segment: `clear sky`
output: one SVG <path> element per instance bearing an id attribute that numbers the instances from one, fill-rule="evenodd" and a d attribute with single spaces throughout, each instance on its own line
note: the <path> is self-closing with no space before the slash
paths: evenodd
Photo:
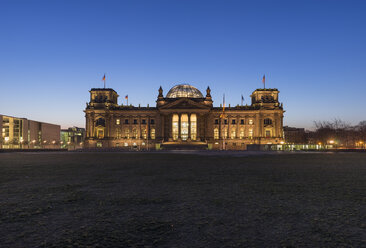
<path id="1" fill-rule="evenodd" d="M 107 86 L 113 88 L 120 94 L 119 103 L 123 102 L 125 94 L 129 94 L 129 103 L 154 106 L 159 86 L 163 86 L 164 94 L 177 83 L 188 83 L 195 86 L 204 93 L 207 86 L 211 86 L 214 105 L 220 105 L 224 92 L 227 104 L 239 105 L 242 93 L 247 104 L 252 91 L 262 87 L 261 78 L 265 73 L 267 86 L 280 89 L 280 99 L 286 111 L 284 125 L 312 128 L 314 120 L 328 120 L 340 118 L 352 124 L 366 119 L 366 13 L 366 1 L 338 0 L 245 1 L 214 0 L 120 1 L 35 1 L 0 0 L 0 113 L 59 124 L 63 127 L 86 125 L 83 110 L 89 98 L 89 88 L 103 87 L 102 78 L 106 72 Z"/>

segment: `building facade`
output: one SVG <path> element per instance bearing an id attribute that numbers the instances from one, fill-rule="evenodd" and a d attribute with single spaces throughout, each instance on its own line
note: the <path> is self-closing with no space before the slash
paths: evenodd
<path id="1" fill-rule="evenodd" d="M 60 148 L 60 126 L 58 125 L 35 121 L 24 118 L 20 118 L 9 116 L 4 115 L 0 115 L 0 128 L 1 132 L 0 139 L 0 148 L 5 149 L 26 149 L 30 148 L 41 149 L 53 149 Z"/>
<path id="2" fill-rule="evenodd" d="M 61 148 L 66 149 L 71 149 L 71 150 L 83 148 L 84 141 L 85 137 L 85 128 L 81 128 L 77 127 L 74 126 L 67 129 L 62 129 L 61 132 Z"/>
<path id="3" fill-rule="evenodd" d="M 300 128 L 284 126 L 284 133 L 285 143 L 288 144 L 307 144 L 308 142 L 308 132 L 307 134 L 304 128 Z"/>
<path id="4" fill-rule="evenodd" d="M 86 125 L 86 132 L 85 147 L 118 147 L 148 149 L 157 148 L 165 148 L 181 146 L 199 146 L 205 149 L 232 149 L 245 150 L 248 144 L 278 144 L 283 143 L 283 107 L 278 98 L 279 91 L 275 89 L 256 89 L 251 96 L 251 105 L 228 107 L 222 106 L 214 108 L 210 88 L 207 88 L 205 97 L 198 89 L 190 85 L 183 84 L 174 86 L 164 97 L 163 88 L 159 88 L 155 107 L 126 106 L 117 104 L 118 94 L 113 89 L 95 88 L 90 90 L 90 100 L 85 109 Z"/>

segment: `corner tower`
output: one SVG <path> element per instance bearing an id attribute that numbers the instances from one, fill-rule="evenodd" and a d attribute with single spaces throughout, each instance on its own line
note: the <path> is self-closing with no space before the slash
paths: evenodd
<path id="1" fill-rule="evenodd" d="M 258 89 L 254 91 L 250 97 L 251 97 L 252 101 L 252 106 L 258 107 L 264 109 L 271 109 L 283 107 L 279 104 L 278 97 L 279 92 L 278 90 L 274 88 L 275 89 Z"/>

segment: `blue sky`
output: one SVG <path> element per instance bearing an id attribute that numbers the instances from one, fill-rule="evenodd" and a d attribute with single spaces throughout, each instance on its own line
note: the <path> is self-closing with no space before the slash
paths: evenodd
<path id="1" fill-rule="evenodd" d="M 45 1 L 33 1 L 1 0 L 0 5 L 0 83 L 1 87 L 0 113 L 59 124 L 64 127 L 85 125 L 83 109 L 89 98 L 89 88 L 103 87 L 102 76 L 106 73 L 108 87 L 114 88 L 120 95 L 119 103 L 124 102 L 124 95 L 129 94 L 129 103 L 154 106 L 160 84 L 166 92 L 177 83 L 189 83 L 204 92 L 207 86 L 211 86 L 214 105 L 219 105 L 225 92 L 227 104 L 239 105 L 242 93 L 247 103 L 252 90 L 262 87 L 261 78 L 266 73 L 267 86 L 280 89 L 280 99 L 286 111 L 284 125 L 312 128 L 314 120 L 328 120 L 340 118 L 352 124 L 366 119 L 365 102 L 366 82 L 365 78 L 366 60 L 366 1 L 307 0 L 289 1 L 198 1 Z"/>

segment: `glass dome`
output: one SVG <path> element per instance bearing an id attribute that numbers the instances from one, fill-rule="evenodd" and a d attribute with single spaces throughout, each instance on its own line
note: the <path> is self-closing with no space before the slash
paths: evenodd
<path id="1" fill-rule="evenodd" d="M 182 97 L 193 98 L 204 98 L 202 94 L 198 89 L 193 86 L 186 84 L 182 84 L 174 86 L 170 89 L 166 96 L 166 98 L 178 98 Z"/>

